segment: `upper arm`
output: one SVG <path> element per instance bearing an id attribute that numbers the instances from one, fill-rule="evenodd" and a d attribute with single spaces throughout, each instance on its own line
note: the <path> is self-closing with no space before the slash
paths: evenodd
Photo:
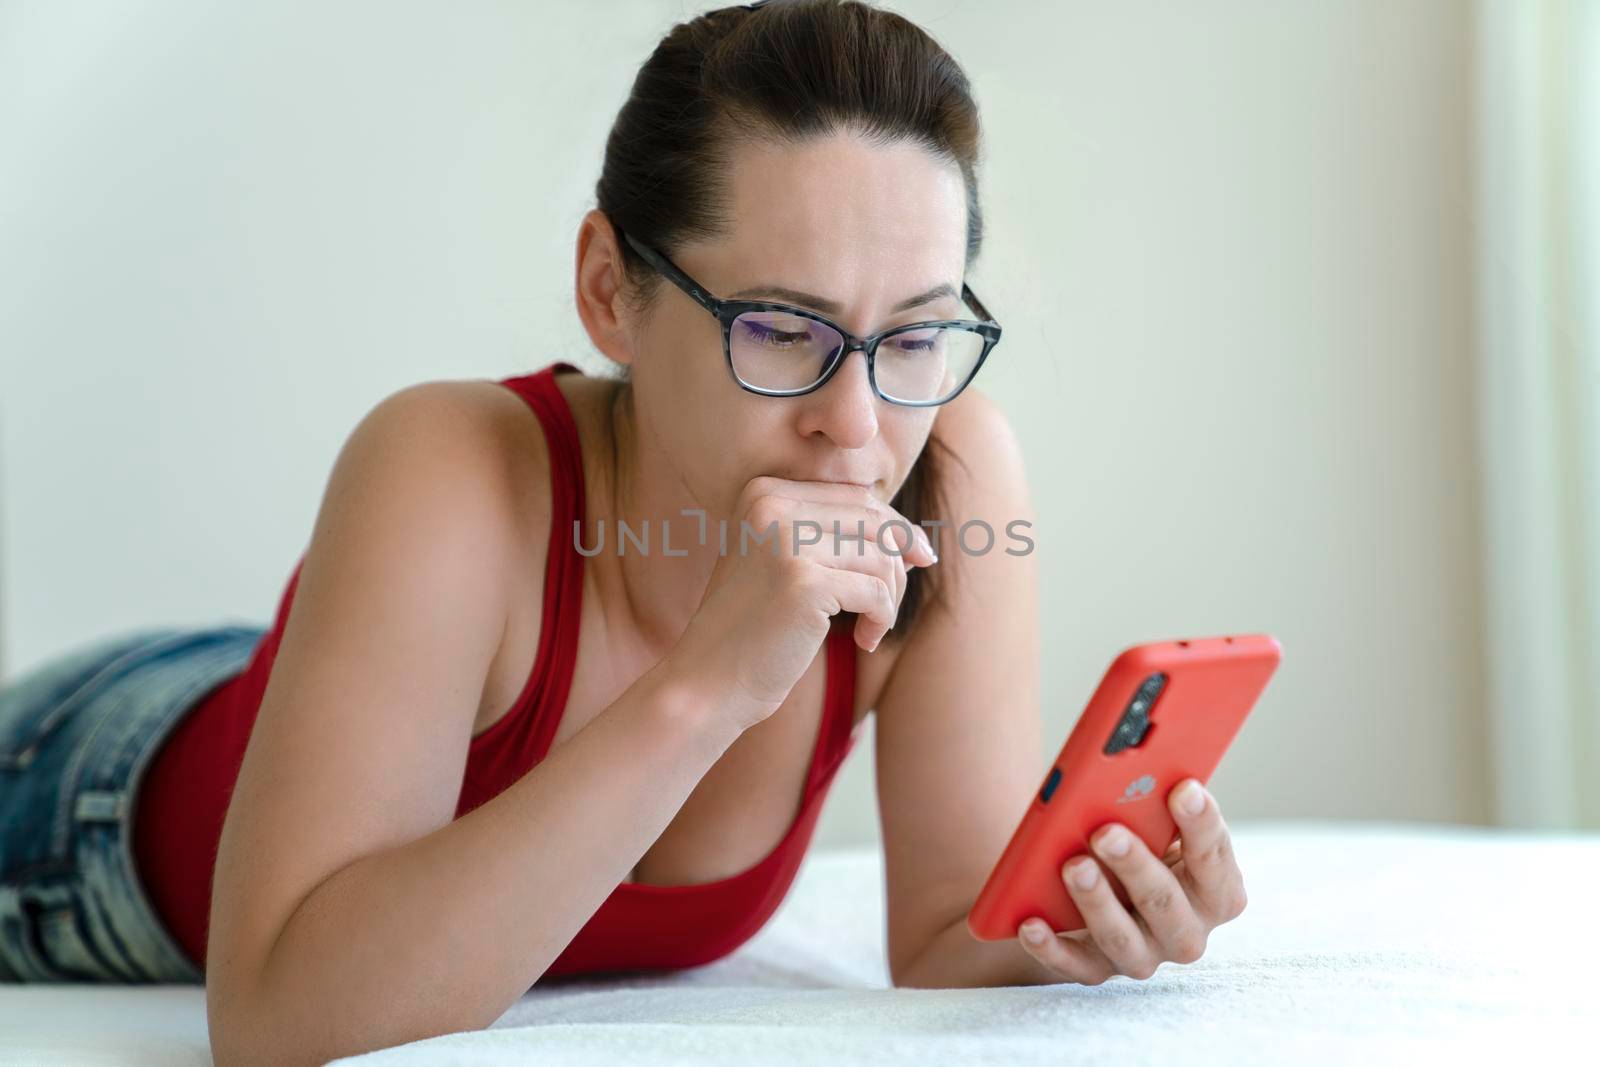
<path id="1" fill-rule="evenodd" d="M 225 820 L 216 868 L 208 945 L 208 986 L 244 989 L 259 976 L 273 944 L 295 909 L 325 879 L 367 854 L 400 845 L 450 822 L 457 804 L 465 757 L 487 673 L 506 626 L 506 572 L 512 544 L 511 486 L 480 402 L 474 404 L 460 383 L 428 382 L 401 390 L 377 404 L 350 435 L 334 464 Z"/>
<path id="2" fill-rule="evenodd" d="M 963 462 L 942 465 L 943 527 L 939 544 L 940 596 L 919 613 L 876 707 L 876 776 L 887 880 L 889 961 L 896 976 L 938 932 L 964 916 L 1026 807 L 1041 769 L 1039 618 L 1032 507 L 1020 446 L 1001 408 L 971 387 L 939 412 L 934 431 Z M 994 530 L 994 542 L 985 553 L 983 528 L 974 524 L 958 544 L 956 529 L 978 519 Z"/>

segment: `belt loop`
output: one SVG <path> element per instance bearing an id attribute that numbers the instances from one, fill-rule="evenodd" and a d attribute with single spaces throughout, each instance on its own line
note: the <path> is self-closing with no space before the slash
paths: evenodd
<path id="1" fill-rule="evenodd" d="M 79 821 L 94 821 L 117 822 L 121 820 L 125 811 L 125 792 L 118 792 L 86 790 L 78 795 L 74 809 L 74 818 Z"/>

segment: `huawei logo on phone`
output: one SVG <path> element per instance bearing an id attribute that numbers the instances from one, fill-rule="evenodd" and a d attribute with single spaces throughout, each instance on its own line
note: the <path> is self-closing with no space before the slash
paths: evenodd
<path id="1" fill-rule="evenodd" d="M 1123 796 L 1118 798 L 1117 803 L 1136 801 L 1149 795 L 1154 789 L 1156 785 L 1156 780 L 1154 776 L 1147 774 L 1141 776 L 1130 783 L 1126 788 Z"/>

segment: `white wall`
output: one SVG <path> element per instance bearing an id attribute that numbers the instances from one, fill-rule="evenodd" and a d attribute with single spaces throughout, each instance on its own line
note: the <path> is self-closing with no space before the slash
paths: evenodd
<path id="1" fill-rule="evenodd" d="M 1053 754 L 1111 655 L 1137 640 L 1267 630 L 1283 641 L 1284 666 L 1212 782 L 1229 817 L 1316 815 L 1474 821 L 1485 816 L 1478 540 L 1470 415 L 1469 9 L 1453 1 L 895 4 L 952 48 L 974 79 L 986 122 L 988 242 L 973 281 L 1007 331 L 980 384 L 1010 411 L 1030 454 L 1044 594 L 1046 733 Z M 336 449 L 362 413 L 394 388 L 423 379 L 511 374 L 560 358 L 597 365 L 571 305 L 575 223 L 589 206 L 605 134 L 637 67 L 669 24 L 704 5 L 635 3 L 251 5 L 11 2 L 0 10 L 0 663 L 11 674 L 101 632 L 155 623 L 265 622 L 308 535 Z M 859 840 L 876 834 L 868 748 L 848 764 L 824 817 L 822 841 Z"/>

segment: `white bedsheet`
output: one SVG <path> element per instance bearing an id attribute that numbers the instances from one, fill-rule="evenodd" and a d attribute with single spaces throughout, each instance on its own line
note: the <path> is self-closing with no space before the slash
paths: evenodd
<path id="1" fill-rule="evenodd" d="M 1555 1053 L 1565 1062 L 1600 1062 L 1595 959 L 1600 943 L 1594 903 L 1600 892 L 1600 834 L 1532 834 L 1408 824 L 1239 821 L 1232 827 L 1251 902 L 1243 916 L 1213 933 L 1205 957 L 1191 965 L 1166 964 L 1148 981 L 1119 978 L 1097 988 L 1070 985 L 972 990 L 889 989 L 883 949 L 881 862 L 875 850 L 813 851 L 789 898 L 767 927 L 737 953 L 706 967 L 669 976 L 562 980 L 537 985 L 487 1031 L 453 1034 L 337 1061 L 342 1067 L 398 1067 L 425 1064 L 637 1064 L 781 1062 L 829 1065 L 920 1060 L 1002 1064 L 1083 1062 L 1118 1066 L 1270 1063 L 1435 1062 L 1443 1055 L 1474 1063 Z M 208 1064 L 202 992 L 196 987 L 0 986 L 0 1064 Z"/>

